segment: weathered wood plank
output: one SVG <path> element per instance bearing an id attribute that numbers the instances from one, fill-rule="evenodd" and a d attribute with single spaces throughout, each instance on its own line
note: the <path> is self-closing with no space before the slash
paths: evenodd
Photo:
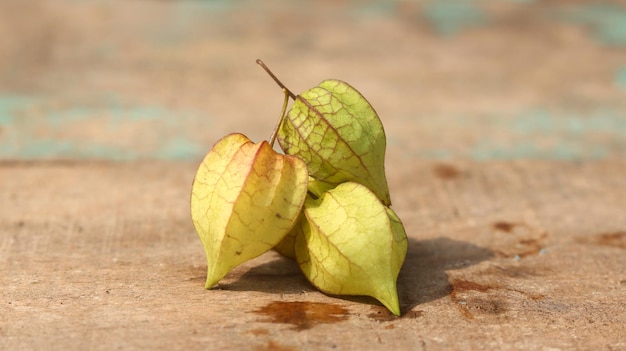
<path id="1" fill-rule="evenodd" d="M 619 160 L 581 163 L 562 163 L 533 161 L 441 164 L 422 162 L 401 166 L 389 175 L 395 208 L 405 223 L 410 239 L 409 253 L 398 283 L 404 316 L 396 319 L 368 298 L 339 299 L 322 295 L 309 285 L 293 263 L 270 253 L 233 271 L 215 290 L 203 290 L 206 267 L 201 246 L 190 223 L 188 212 L 188 192 L 195 165 L 181 162 L 123 163 L 1 163 L 0 176 L 0 349 L 106 349 L 123 348 L 194 349 L 217 348 L 242 349 L 377 349 L 382 346 L 403 349 L 466 349 L 470 348 L 523 349 L 618 349 L 623 347 L 626 319 L 623 305 L 626 282 L 626 196 L 626 162 Z"/>
<path id="2" fill-rule="evenodd" d="M 254 62 L 262 57 L 294 92 L 301 92 L 330 77 L 351 83 L 367 97 L 382 117 L 391 145 L 403 149 L 407 158 L 447 160 L 457 158 L 487 160 L 526 159 L 597 159 L 626 156 L 626 30 L 626 8 L 614 0 L 590 4 L 586 1 L 423 1 L 415 4 L 400 0 L 330 3 L 298 3 L 284 0 L 261 6 L 250 1 L 171 1 L 99 2 L 3 0 L 0 9 L 0 159 L 54 159 L 63 158 L 133 160 L 140 159 L 199 159 L 219 137 L 237 130 L 258 141 L 269 136 L 282 102 L 281 92 Z"/>

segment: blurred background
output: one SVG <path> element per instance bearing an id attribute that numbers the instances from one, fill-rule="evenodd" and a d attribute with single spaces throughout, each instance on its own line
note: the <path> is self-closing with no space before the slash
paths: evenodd
<path id="1" fill-rule="evenodd" d="M 219 137 L 238 130 L 256 141 L 269 137 L 282 105 L 282 92 L 254 61 L 260 57 L 292 91 L 299 93 L 330 77 L 345 80 L 358 89 L 374 106 L 384 123 L 388 138 L 388 156 L 394 159 L 474 160 L 529 159 L 585 160 L 626 157 L 626 5 L 625 1 L 529 0 L 372 0 L 276 1 L 216 0 L 139 0 L 117 1 L 41 0 L 1 0 L 0 5 L 0 159 L 199 160 Z"/>

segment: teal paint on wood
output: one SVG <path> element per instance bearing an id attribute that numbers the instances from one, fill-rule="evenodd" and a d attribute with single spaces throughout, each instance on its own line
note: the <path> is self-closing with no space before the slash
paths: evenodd
<path id="1" fill-rule="evenodd" d="M 376 1 L 370 2 L 355 3 L 355 9 L 351 12 L 358 16 L 374 17 L 384 15 L 393 15 L 397 10 L 397 5 L 395 1 Z"/>
<path id="2" fill-rule="evenodd" d="M 513 119 L 511 123 L 511 127 L 514 132 L 522 134 L 529 134 L 536 135 L 540 133 L 546 134 L 565 135 L 579 134 L 600 133 L 604 133 L 618 137 L 626 137 L 626 114 L 622 111 L 618 111 L 608 108 L 599 108 L 586 113 L 581 113 L 562 111 L 551 112 L 547 110 L 540 109 L 532 110 L 522 113 Z"/>
<path id="3" fill-rule="evenodd" d="M 64 159 L 68 158 L 75 159 L 101 159 L 119 161 L 125 161 L 137 159 L 142 157 L 131 150 L 118 147 L 106 144 L 102 145 L 97 143 L 87 144 L 71 140 L 65 140 L 49 138 L 39 138 L 31 141 L 23 145 L 18 151 L 21 159 Z M 11 155 L 6 155 L 0 150 L 0 158 L 12 159 Z"/>
<path id="4" fill-rule="evenodd" d="M 70 158 L 87 159 L 91 158 L 117 160 L 156 159 L 196 160 L 202 157 L 210 147 L 212 140 L 203 140 L 198 129 L 207 130 L 212 127 L 211 119 L 196 111 L 172 110 L 159 106 L 139 106 L 126 103 L 118 96 L 110 95 L 79 103 L 54 101 L 48 98 L 32 96 L 9 95 L 0 97 L 0 158 L 7 159 Z M 538 108 L 513 115 L 488 118 L 476 116 L 458 116 L 440 125 L 431 125 L 432 131 L 452 127 L 475 128 L 473 135 L 477 136 L 481 134 L 478 123 L 489 125 L 490 130 L 488 138 L 480 137 L 474 145 L 468 144 L 468 149 L 453 151 L 440 146 L 406 151 L 413 157 L 442 160 L 460 157 L 481 160 L 530 158 L 567 160 L 594 159 L 626 154 L 626 114 L 619 108 L 599 107 L 586 112 Z M 389 145 L 402 145 L 403 141 L 389 134 Z"/>
<path id="5" fill-rule="evenodd" d="M 611 154 L 610 150 L 606 147 L 602 145 L 590 145 L 582 144 L 570 141 L 559 141 L 556 145 L 544 146 L 522 141 L 506 145 L 502 145 L 492 142 L 484 141 L 473 147 L 470 153 L 472 159 L 481 161 L 498 160 L 532 159 L 555 160 L 559 160 L 570 161 L 588 159 L 599 159 L 607 157 Z"/>
<path id="6" fill-rule="evenodd" d="M 592 4 L 585 4 L 572 11 L 566 11 L 560 17 L 567 21 L 588 26 L 592 31 L 597 41 L 603 44 L 613 46 L 626 46 L 626 6 L 606 3 L 596 3 Z"/>
<path id="7" fill-rule="evenodd" d="M 619 68 L 615 74 L 615 85 L 620 88 L 626 90 L 626 66 L 622 66 L 624 67 Z"/>
<path id="8" fill-rule="evenodd" d="M 439 0 L 427 3 L 424 7 L 424 15 L 426 19 L 435 30 L 440 34 L 446 36 L 450 36 L 455 35 L 469 28 L 485 25 L 488 21 L 488 17 L 482 8 L 478 6 L 474 1 L 464 0 Z"/>
<path id="9" fill-rule="evenodd" d="M 479 160 L 500 159 L 504 160 L 525 158 L 536 159 L 568 160 L 597 159 L 613 156 L 621 156 L 626 155 L 626 114 L 622 111 L 605 108 L 599 108 L 585 113 L 570 111 L 552 111 L 544 109 L 539 109 L 527 111 L 511 118 L 495 118 L 491 122 L 496 127 L 501 130 L 501 134 L 509 136 L 504 139 L 482 140 L 472 147 L 470 154 L 472 158 Z"/>
<path id="10" fill-rule="evenodd" d="M 209 150 L 206 145 L 195 143 L 181 136 L 177 136 L 168 140 L 158 149 L 156 154 L 158 158 L 167 159 L 196 159 Z"/>
<path id="11" fill-rule="evenodd" d="M 31 99 L 25 96 L 17 95 L 5 95 L 0 97 L 0 126 L 9 126 L 14 122 L 17 117 L 18 111 L 28 105 L 31 101 Z"/>
<path id="12" fill-rule="evenodd" d="M 125 103 L 119 98 L 113 95 L 82 102 L 60 101 L 45 97 L 12 95 L 0 97 L 0 158 L 6 159 L 71 158 L 89 158 L 119 160 L 148 159 L 196 159 L 201 157 L 210 146 L 193 138 L 198 136 L 196 126 L 200 125 L 204 128 L 211 128 L 211 119 L 196 111 L 172 110 L 158 106 L 138 106 Z"/>

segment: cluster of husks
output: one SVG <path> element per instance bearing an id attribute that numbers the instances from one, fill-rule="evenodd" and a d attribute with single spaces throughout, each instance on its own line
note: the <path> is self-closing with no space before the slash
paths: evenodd
<path id="1" fill-rule="evenodd" d="M 285 155 L 274 151 L 266 140 L 256 144 L 241 134 L 231 134 L 217 142 L 202 161 L 193 182 L 191 198 L 191 212 L 194 225 L 205 249 L 208 267 L 206 288 L 211 288 L 233 268 L 272 249 L 297 261 L 303 273 L 313 285 L 325 293 L 337 295 L 367 295 L 377 299 L 396 315 L 400 314 L 396 283 L 407 249 L 407 238 L 401 221 L 389 207 L 391 203 L 384 168 L 386 142 L 382 123 L 368 101 L 353 86 L 338 80 L 327 80 L 295 97 L 292 107 L 285 113 L 290 92 L 285 89 L 285 101 L 276 136 Z"/>

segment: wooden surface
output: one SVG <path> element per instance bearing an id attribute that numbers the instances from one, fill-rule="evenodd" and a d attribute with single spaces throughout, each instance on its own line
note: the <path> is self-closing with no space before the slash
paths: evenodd
<path id="1" fill-rule="evenodd" d="M 417 162 L 401 167 L 389 176 L 396 210 L 404 221 L 410 240 L 408 256 L 398 281 L 403 317 L 391 317 L 383 307 L 368 299 L 342 299 L 324 296 L 309 285 L 292 262 L 271 253 L 236 269 L 213 290 L 203 290 L 206 268 L 202 248 L 190 223 L 188 211 L 189 184 L 196 165 L 176 162 L 138 163 L 2 163 L 1 175 L 0 251 L 2 255 L 0 349 L 256 349 L 260 350 L 337 349 L 549 349 L 592 349 L 619 350 L 625 348 L 626 320 L 624 301 L 626 286 L 626 199 L 618 189 L 626 189 L 626 161 L 575 163 L 537 162 L 445 164 Z"/>
<path id="2" fill-rule="evenodd" d="M 176 1 L 0 1 L 0 350 L 225 349 L 258 350 L 485 350 L 626 350 L 626 48 L 626 5 L 619 1 L 334 1 L 330 2 Z M 398 281 L 403 317 L 395 318 L 372 299 L 331 297 L 314 290 L 292 262 L 271 252 L 234 270 L 214 290 L 203 289 L 207 265 L 189 216 L 189 188 L 199 160 L 219 137 L 237 130 L 257 141 L 269 136 L 282 103 L 281 92 L 253 61 L 262 57 L 292 90 L 300 92 L 329 77 L 349 81 L 369 99 L 382 119 L 388 138 L 386 167 L 394 208 L 404 223 L 410 239 L 408 255 Z"/>

